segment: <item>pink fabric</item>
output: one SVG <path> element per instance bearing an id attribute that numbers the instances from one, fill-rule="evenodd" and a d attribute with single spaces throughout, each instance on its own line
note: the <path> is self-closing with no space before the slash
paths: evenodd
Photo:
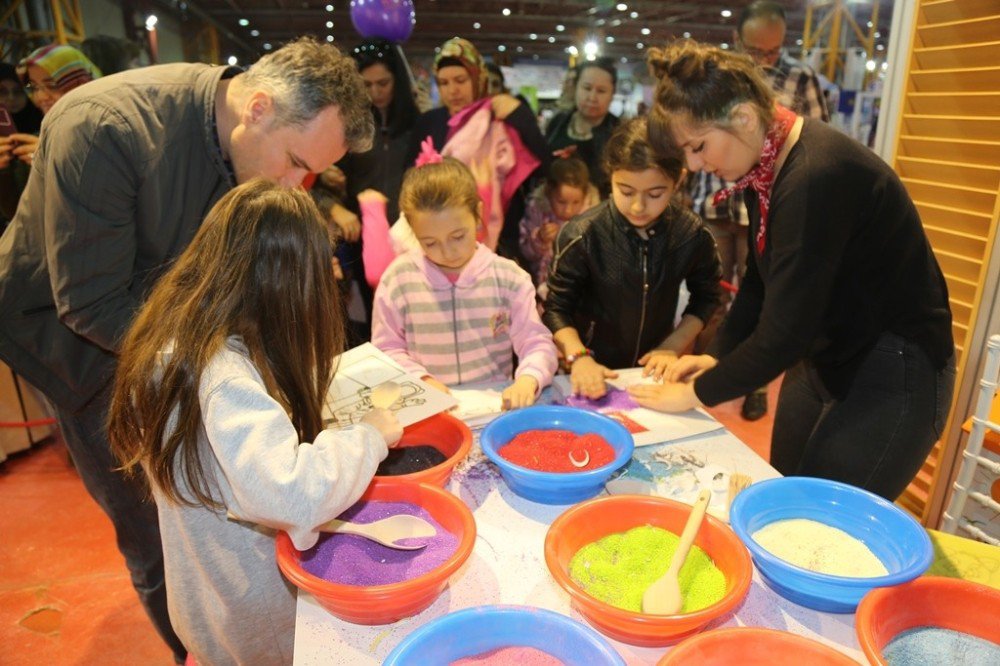
<path id="1" fill-rule="evenodd" d="M 418 376 L 430 375 L 446 384 L 504 380 L 526 374 L 536 379 L 540 389 L 550 384 L 556 368 L 556 352 L 551 333 L 541 322 L 535 306 L 535 291 L 528 274 L 512 261 L 499 257 L 483 245 L 479 245 L 473 257 L 453 285 L 442 271 L 418 252 L 409 252 L 398 257 L 384 274 L 374 297 L 372 342 L 409 372 Z M 517 354 L 519 365 L 514 374 L 511 351 Z"/>
<path id="2" fill-rule="evenodd" d="M 536 169 L 540 162 L 523 144 L 518 133 L 503 122 L 494 118 L 490 99 L 486 98 L 470 105 L 449 119 L 449 130 L 442 155 L 454 157 L 469 166 L 477 162 L 491 165 L 491 184 L 489 214 L 484 210 L 484 220 L 487 232 L 486 246 L 495 251 L 504 220 L 504 214 L 515 191 L 526 178 Z"/>
<path id="3" fill-rule="evenodd" d="M 375 288 L 384 272 L 395 257 L 389 234 L 390 227 L 387 219 L 385 202 L 381 200 L 367 200 L 359 204 L 362 218 L 362 256 L 366 280 L 371 287 Z"/>

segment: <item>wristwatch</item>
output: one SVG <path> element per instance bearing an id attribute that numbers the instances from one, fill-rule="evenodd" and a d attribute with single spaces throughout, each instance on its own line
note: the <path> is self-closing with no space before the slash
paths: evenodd
<path id="1" fill-rule="evenodd" d="M 584 347 L 583 349 L 572 354 L 567 355 L 566 360 L 567 366 L 572 366 L 575 361 L 581 358 L 586 356 L 593 357 L 593 351 Z"/>

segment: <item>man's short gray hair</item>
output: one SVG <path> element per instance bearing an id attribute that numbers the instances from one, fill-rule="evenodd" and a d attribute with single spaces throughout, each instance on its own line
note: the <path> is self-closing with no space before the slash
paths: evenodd
<path id="1" fill-rule="evenodd" d="M 333 106 L 339 108 L 349 151 L 362 152 L 371 148 L 374 132 L 374 124 L 368 95 L 353 59 L 342 54 L 333 46 L 321 43 L 310 37 L 302 37 L 263 57 L 248 68 L 244 75 L 244 83 L 249 89 L 264 89 L 272 96 L 279 122 L 288 125 L 301 126 L 313 119 L 326 107 Z"/>

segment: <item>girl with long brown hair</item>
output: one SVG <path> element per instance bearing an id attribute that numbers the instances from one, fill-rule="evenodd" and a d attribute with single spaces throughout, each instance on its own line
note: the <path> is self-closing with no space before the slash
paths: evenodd
<path id="1" fill-rule="evenodd" d="M 395 417 L 385 410 L 374 410 L 359 424 L 334 430 L 324 429 L 321 411 L 344 341 L 342 313 L 331 265 L 331 248 L 320 213 L 307 194 L 258 179 L 233 189 L 212 208 L 190 246 L 158 283 L 123 342 L 108 424 L 110 441 L 125 470 L 147 478 L 159 512 L 171 623 L 198 663 L 291 663 L 296 595 L 277 570 L 274 553 L 274 530 L 286 530 L 300 551 L 316 544 L 318 526 L 340 514 L 358 499 L 401 432 Z"/>

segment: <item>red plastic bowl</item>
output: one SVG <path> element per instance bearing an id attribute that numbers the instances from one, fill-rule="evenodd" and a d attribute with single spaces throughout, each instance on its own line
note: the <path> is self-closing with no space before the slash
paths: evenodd
<path id="1" fill-rule="evenodd" d="M 399 479 L 419 483 L 428 483 L 443 487 L 446 485 L 455 466 L 469 454 L 473 439 L 471 431 L 464 422 L 448 414 L 440 413 L 404 428 L 402 439 L 397 447 L 407 447 L 421 445 L 432 445 L 446 456 L 446 460 L 433 467 L 409 474 L 388 476 L 375 476 L 377 480 Z"/>
<path id="2" fill-rule="evenodd" d="M 279 568 L 288 580 L 311 595 L 330 613 L 348 622 L 367 625 L 389 624 L 418 613 L 430 606 L 445 588 L 450 577 L 458 571 L 471 554 L 476 536 L 475 522 L 472 513 L 459 498 L 437 486 L 424 483 L 419 484 L 390 477 L 373 481 L 360 500 L 407 502 L 421 506 L 445 529 L 460 539 L 457 548 L 450 558 L 438 567 L 418 577 L 398 583 L 373 586 L 357 586 L 334 583 L 312 575 L 301 567 L 301 552 L 296 550 L 287 534 L 281 531 L 277 537 L 276 556 Z"/>
<path id="3" fill-rule="evenodd" d="M 736 664 L 743 666 L 857 666 L 857 662 L 836 650 L 816 641 L 787 632 L 765 628 L 742 627 L 709 631 L 688 639 L 669 652 L 658 662 L 658 666 L 729 666 Z"/>
<path id="4" fill-rule="evenodd" d="M 694 544 L 705 550 L 726 578 L 726 595 L 712 606 L 690 613 L 671 615 L 654 615 L 624 610 L 598 600 L 590 595 L 569 576 L 569 562 L 580 548 L 611 534 L 624 532 L 636 526 L 651 525 L 680 535 L 691 509 L 689 505 L 659 497 L 631 495 L 620 495 L 591 500 L 574 506 L 558 517 L 551 525 L 545 539 L 545 558 L 547 566 L 558 584 L 569 593 L 572 604 L 590 624 L 609 637 L 637 646 L 654 647 L 674 644 L 701 630 L 707 623 L 731 614 L 742 602 L 749 590 L 752 574 L 750 554 L 735 534 L 722 522 L 709 515 L 705 517 Z"/>
<path id="5" fill-rule="evenodd" d="M 923 576 L 903 585 L 875 589 L 865 595 L 858 607 L 855 623 L 855 628 L 861 648 L 872 665 L 883 666 L 887 664 L 882 655 L 883 648 L 899 634 L 907 630 L 923 626 L 930 626 L 962 632 L 1000 644 L 1000 590 L 960 579 L 932 576 Z"/>

